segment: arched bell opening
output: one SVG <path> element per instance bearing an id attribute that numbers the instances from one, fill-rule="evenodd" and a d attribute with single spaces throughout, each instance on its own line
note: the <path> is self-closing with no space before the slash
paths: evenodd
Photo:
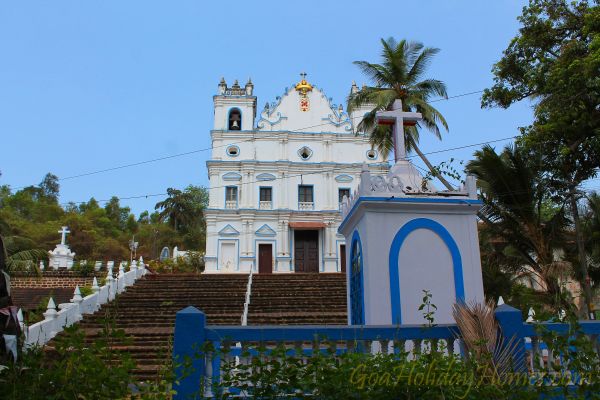
<path id="1" fill-rule="evenodd" d="M 230 110 L 228 120 L 228 130 L 241 130 L 242 126 L 241 125 L 241 112 L 239 109 L 235 108 Z"/>

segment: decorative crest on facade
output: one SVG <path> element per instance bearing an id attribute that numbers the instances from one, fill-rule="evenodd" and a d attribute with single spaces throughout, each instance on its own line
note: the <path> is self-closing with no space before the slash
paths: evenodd
<path id="1" fill-rule="evenodd" d="M 303 72 L 303 73 L 300 74 L 302 78 L 300 82 L 299 83 L 295 85 L 295 89 L 300 93 L 301 97 L 306 97 L 307 93 L 313 90 L 313 86 L 305 80 L 307 74 Z"/>

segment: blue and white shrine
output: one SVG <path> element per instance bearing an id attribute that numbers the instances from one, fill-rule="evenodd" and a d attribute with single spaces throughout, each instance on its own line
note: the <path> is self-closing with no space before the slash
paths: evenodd
<path id="1" fill-rule="evenodd" d="M 339 229 L 348 244 L 347 248 L 348 316 L 350 325 L 426 324 L 422 311 L 418 310 L 426 290 L 432 293 L 432 303 L 436 304 L 435 324 L 453 323 L 452 308 L 456 302 L 483 302 L 484 298 L 476 215 L 482 204 L 477 198 L 475 177 L 467 176 L 465 184 L 457 190 L 438 191 L 406 158 L 403 135 L 395 135 L 396 163 L 386 176 L 372 176 L 367 167 L 363 168 L 359 187 L 350 198 L 344 199 L 342 206 L 342 222 Z M 395 111 L 383 113 L 382 117 L 395 119 L 396 132 L 402 132 L 404 126 L 420 119 L 420 114 L 404 112 L 395 104 Z"/>

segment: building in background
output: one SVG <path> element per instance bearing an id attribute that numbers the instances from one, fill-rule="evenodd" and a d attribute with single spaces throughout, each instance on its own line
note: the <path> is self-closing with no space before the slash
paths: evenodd
<path id="1" fill-rule="evenodd" d="M 350 115 L 328 98 L 322 90 L 307 82 L 303 73 L 301 81 L 289 88 L 272 103 L 267 103 L 257 119 L 257 99 L 253 94 L 253 83 L 249 80 L 243 88 L 236 82 L 229 88 L 223 78 L 218 86 L 218 94 L 214 96 L 214 128 L 211 132 L 212 154 L 207 164 L 210 186 L 209 206 L 205 212 L 207 231 L 205 262 L 207 273 L 249 272 L 250 268 L 261 273 L 320 272 L 340 272 L 345 270 L 345 240 L 337 231 L 340 221 L 340 202 L 344 195 L 349 195 L 357 186 L 363 163 L 367 163 L 374 174 L 383 175 L 390 169 L 387 161 L 370 146 L 367 136 L 355 134 L 355 128 L 367 109 L 357 110 Z M 350 90 L 359 91 L 354 83 Z"/>

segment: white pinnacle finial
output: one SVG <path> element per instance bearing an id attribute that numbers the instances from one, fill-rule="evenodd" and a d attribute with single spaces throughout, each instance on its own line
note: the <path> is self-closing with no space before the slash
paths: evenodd
<path id="1" fill-rule="evenodd" d="M 497 305 L 499 305 L 497 306 L 503 305 L 505 304 L 504 300 L 502 296 L 501 295 L 498 299 Z"/>
<path id="2" fill-rule="evenodd" d="M 93 280 L 91 290 L 95 293 L 99 291 L 100 291 L 100 286 L 99 288 L 98 282 L 96 277 L 94 277 Z"/>
<path id="3" fill-rule="evenodd" d="M 45 319 L 52 319 L 56 317 L 57 313 L 56 306 L 54 301 L 52 297 L 51 296 L 48 302 L 48 303 L 46 312 L 43 314 Z"/>
<path id="4" fill-rule="evenodd" d="M 74 291 L 74 295 L 72 299 L 72 302 L 81 302 L 82 300 L 81 292 L 79 286 L 80 285 L 76 285 L 76 287 Z"/>

